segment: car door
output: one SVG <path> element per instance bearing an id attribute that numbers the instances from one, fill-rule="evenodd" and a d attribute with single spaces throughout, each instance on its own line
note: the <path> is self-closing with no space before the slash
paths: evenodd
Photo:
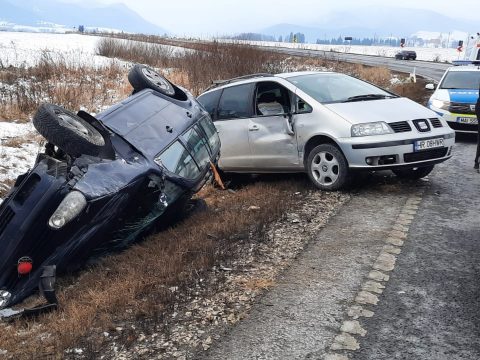
<path id="1" fill-rule="evenodd" d="M 213 123 L 218 130 L 221 142 L 221 153 L 219 162 L 219 166 L 222 170 L 231 171 L 238 171 L 247 170 L 252 167 L 251 154 L 248 135 L 249 119 L 252 115 L 252 95 L 255 84 L 251 83 L 224 88 L 219 101 L 217 113 Z"/>
<path id="2" fill-rule="evenodd" d="M 268 171 L 271 170 L 290 170 L 300 167 L 300 161 L 292 114 L 292 108 L 291 103 L 293 95 L 289 90 L 277 82 L 272 81 L 258 82 L 254 94 L 254 114 L 249 122 L 248 131 L 252 156 L 252 164 L 255 169 Z"/>

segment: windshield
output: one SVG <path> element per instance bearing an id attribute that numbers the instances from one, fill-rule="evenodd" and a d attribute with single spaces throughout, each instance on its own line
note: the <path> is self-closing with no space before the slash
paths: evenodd
<path id="1" fill-rule="evenodd" d="M 449 71 L 446 75 L 441 84 L 439 88 L 444 89 L 465 89 L 478 90 L 480 86 L 480 71 Z"/>
<path id="2" fill-rule="evenodd" d="M 388 97 L 397 97 L 382 89 L 353 77 L 342 74 L 330 73 L 321 73 L 317 74 L 301 75 L 286 79 L 312 97 L 320 103 L 329 103 L 351 101 L 351 99 L 360 100 L 371 100 L 382 99 Z"/>

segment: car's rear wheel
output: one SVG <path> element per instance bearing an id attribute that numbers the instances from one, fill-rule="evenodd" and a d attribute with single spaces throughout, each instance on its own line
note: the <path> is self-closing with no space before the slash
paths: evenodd
<path id="1" fill-rule="evenodd" d="M 329 191 L 338 190 L 347 185 L 349 178 L 349 171 L 347 161 L 341 151 L 334 144 L 321 144 L 314 148 L 309 154 L 307 160 L 307 170 L 309 178 L 318 189 Z"/>
<path id="2" fill-rule="evenodd" d="M 136 64 L 130 71 L 128 75 L 128 79 L 130 83 L 136 92 L 143 90 L 147 88 L 152 89 L 165 95 L 170 97 L 174 97 L 176 92 L 174 86 L 164 77 L 152 69 L 144 65 Z"/>
<path id="3" fill-rule="evenodd" d="M 398 177 L 403 179 L 416 180 L 417 180 L 426 176 L 430 174 L 434 167 L 434 165 L 430 165 L 430 166 L 421 167 L 417 167 L 408 169 L 400 169 L 392 170 L 393 173 Z"/>
<path id="4" fill-rule="evenodd" d="M 75 114 L 59 106 L 51 104 L 41 104 L 33 118 L 33 123 L 38 132 L 47 139 L 47 141 L 58 147 L 66 153 L 72 156 L 77 156 L 82 154 L 95 156 L 98 155 L 102 148 L 105 144 L 105 140 L 98 130 L 86 121 Z"/>

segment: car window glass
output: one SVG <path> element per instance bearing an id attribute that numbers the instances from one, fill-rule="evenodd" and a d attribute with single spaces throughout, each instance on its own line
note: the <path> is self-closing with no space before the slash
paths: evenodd
<path id="1" fill-rule="evenodd" d="M 351 97 L 373 94 L 380 95 L 391 96 L 393 95 L 380 88 L 368 83 L 350 76 L 342 74 L 330 73 L 319 73 L 317 74 L 302 75 L 289 78 L 286 79 L 291 82 L 303 91 L 321 103 L 326 103 L 341 102 Z"/>
<path id="2" fill-rule="evenodd" d="M 245 84 L 243 85 L 235 86 L 224 89 L 220 99 L 218 113 L 218 119 L 226 119 L 243 118 L 247 117 L 251 115 L 251 102 L 250 98 L 252 85 L 250 84 Z"/>
<path id="3" fill-rule="evenodd" d="M 478 90 L 480 82 L 480 71 L 449 71 L 445 76 L 439 88 L 446 89 L 465 89 Z"/>
<path id="4" fill-rule="evenodd" d="M 218 148 L 220 145 L 220 140 L 216 129 L 212 122 L 206 117 L 204 117 L 204 118 L 200 120 L 200 124 L 203 129 L 207 135 L 209 144 L 212 151 L 212 152 L 216 152 Z"/>
<path id="5" fill-rule="evenodd" d="M 300 97 L 296 96 L 295 98 L 296 106 L 296 113 L 300 114 L 305 113 L 309 113 L 313 111 L 313 108 L 306 102 L 302 99 Z"/>
<path id="6" fill-rule="evenodd" d="M 221 91 L 217 90 L 218 91 L 213 91 L 202 95 L 197 98 L 200 103 L 210 115 L 214 120 L 216 113 L 216 112 Z"/>
<path id="7" fill-rule="evenodd" d="M 290 105 L 290 91 L 283 86 L 275 82 L 258 82 L 255 98 L 255 108 L 257 116 L 267 116 L 282 115 L 289 112 L 291 108 Z"/>
<path id="8" fill-rule="evenodd" d="M 200 172 L 194 160 L 190 154 L 180 142 L 176 141 L 171 145 L 161 154 L 155 158 L 155 161 L 164 167 L 169 171 L 182 177 L 189 179 L 194 179 L 199 176 Z"/>
<path id="9" fill-rule="evenodd" d="M 195 125 L 183 135 L 183 137 L 188 147 L 191 151 L 198 165 L 203 168 L 205 166 L 209 163 L 210 159 L 206 144 L 206 140 L 199 134 L 202 134 L 200 130 L 196 130 L 198 125 Z"/>

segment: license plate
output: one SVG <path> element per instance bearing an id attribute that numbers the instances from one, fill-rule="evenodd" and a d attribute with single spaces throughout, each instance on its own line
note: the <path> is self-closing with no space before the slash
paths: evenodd
<path id="1" fill-rule="evenodd" d="M 471 124 L 475 125 L 478 124 L 478 121 L 476 117 L 457 117 L 457 121 L 458 123 L 467 124 Z"/>
<path id="2" fill-rule="evenodd" d="M 415 141 L 414 148 L 415 146 L 415 151 L 419 151 L 427 149 L 442 147 L 444 146 L 444 139 L 442 138 L 433 138 L 435 139 L 431 139 Z"/>

